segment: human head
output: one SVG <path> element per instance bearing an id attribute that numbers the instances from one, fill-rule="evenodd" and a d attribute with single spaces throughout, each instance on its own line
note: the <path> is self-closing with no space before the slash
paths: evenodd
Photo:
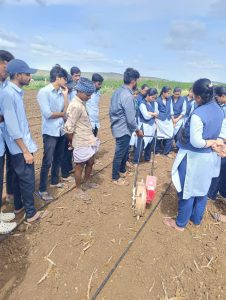
<path id="1" fill-rule="evenodd" d="M 68 78 L 68 74 L 66 70 L 62 68 L 59 64 L 57 64 L 51 69 L 50 74 L 50 82 L 54 84 L 55 86 L 60 88 L 61 87 L 65 87 L 66 83 L 67 85 Z"/>
<path id="2" fill-rule="evenodd" d="M 14 59 L 14 56 L 9 52 L 4 50 L 0 50 L 0 82 L 2 82 L 6 80 L 8 74 L 7 73 L 6 69 L 7 63 L 13 59 Z"/>
<path id="3" fill-rule="evenodd" d="M 213 98 L 213 94 L 214 88 L 213 90 L 213 85 L 209 79 L 203 78 L 204 79 L 200 79 L 194 82 L 193 86 L 193 90 L 194 98 L 198 105 L 202 105 L 207 103 L 211 101 Z"/>
<path id="4" fill-rule="evenodd" d="M 214 90 L 215 98 L 220 105 L 226 104 L 226 87 L 224 86 L 218 86 L 214 88 Z"/>
<path id="5" fill-rule="evenodd" d="M 161 91 L 160 93 L 160 97 L 161 96 L 165 99 L 169 98 L 171 90 L 171 88 L 167 86 L 164 86 Z"/>
<path id="6" fill-rule="evenodd" d="M 38 70 L 30 68 L 27 63 L 22 60 L 18 59 L 12 59 L 7 65 L 6 70 L 8 73 L 10 77 L 10 80 L 20 87 L 22 87 L 28 85 L 29 85 L 31 78 L 31 74 L 33 74 Z"/>
<path id="7" fill-rule="evenodd" d="M 143 97 L 146 97 L 147 93 L 149 89 L 148 85 L 147 84 L 143 84 L 141 87 L 141 88 L 140 92 Z"/>
<path id="8" fill-rule="evenodd" d="M 124 73 L 124 78 L 123 76 L 124 83 L 125 85 L 129 85 L 131 89 L 135 90 L 137 85 L 137 80 L 139 79 L 140 75 L 138 71 L 132 68 L 127 68 Z"/>
<path id="9" fill-rule="evenodd" d="M 73 81 L 77 82 L 80 78 L 81 76 L 81 72 L 79 68 L 75 66 L 74 66 L 70 69 L 70 73 L 72 77 Z"/>
<path id="10" fill-rule="evenodd" d="M 104 79 L 100 74 L 96 73 L 95 72 L 92 76 L 92 82 L 94 83 L 96 90 L 97 91 L 101 89 L 103 81 L 104 81 Z"/>
<path id="11" fill-rule="evenodd" d="M 83 101 L 88 101 L 93 93 L 95 92 L 95 87 L 92 81 L 87 78 L 81 77 L 79 81 L 77 83 L 76 88 L 75 88 L 77 92 L 77 96 Z"/>
<path id="12" fill-rule="evenodd" d="M 155 100 L 157 97 L 158 92 L 156 88 L 152 88 L 148 89 L 146 97 L 146 101 L 150 102 L 155 101 Z"/>
<path id="13" fill-rule="evenodd" d="M 189 97 L 191 100 L 193 97 L 193 92 L 192 88 L 193 87 L 189 88 L 189 91 L 187 97 Z"/>
<path id="14" fill-rule="evenodd" d="M 178 99 L 181 95 L 182 90 L 180 89 L 182 88 L 176 87 L 175 87 L 173 91 L 173 97 L 174 99 Z"/>

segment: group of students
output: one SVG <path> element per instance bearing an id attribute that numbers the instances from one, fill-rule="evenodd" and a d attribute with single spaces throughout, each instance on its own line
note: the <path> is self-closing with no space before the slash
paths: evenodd
<path id="1" fill-rule="evenodd" d="M 182 97 L 180 88 L 176 87 L 170 97 L 170 88 L 166 86 L 162 88 L 159 97 L 156 89 L 143 85 L 139 94 L 134 96 L 140 75 L 138 71 L 128 67 L 124 74 L 124 85 L 115 91 L 111 99 L 110 116 L 112 133 L 116 141 L 115 153 L 113 163 L 112 179 L 114 183 L 121 186 L 130 184 L 126 178 L 129 174 L 127 170 L 128 153 L 130 145 L 135 145 L 134 164 L 138 164 L 141 151 L 145 148 L 144 159 L 149 162 L 151 155 L 151 144 L 153 136 L 157 136 L 156 152 L 171 158 L 170 152 L 172 151 L 173 140 L 175 140 L 178 151 L 172 170 L 172 179 L 178 193 L 178 214 L 176 220 L 170 218 L 164 219 L 164 224 L 182 232 L 190 220 L 196 225 L 200 224 L 204 214 L 208 197 L 215 200 L 218 193 L 225 198 L 226 194 L 226 87 L 220 86 L 214 87 L 209 79 L 200 79 L 195 81 L 186 98 Z M 226 216 L 215 214 L 217 220 L 226 221 Z"/>
<path id="2" fill-rule="evenodd" d="M 135 144 L 134 163 L 138 163 L 140 154 L 138 149 L 145 150 L 144 157 L 146 161 L 150 161 L 153 136 L 157 136 L 156 152 L 171 158 L 172 143 L 174 139 L 179 150 L 172 169 L 172 176 L 173 182 L 178 192 L 178 215 L 176 219 L 165 219 L 163 223 L 182 232 L 190 220 L 196 225 L 200 223 L 203 217 L 208 197 L 214 200 L 219 192 L 222 197 L 226 197 L 226 87 L 214 87 L 209 79 L 200 79 L 195 82 L 187 97 L 182 97 L 180 88 L 175 88 L 171 97 L 169 87 L 163 87 L 159 97 L 156 89 L 143 85 L 139 94 L 136 95 L 139 72 L 131 67 L 125 70 L 123 78 L 124 84 L 112 94 L 109 112 L 112 132 L 116 143 L 112 169 L 112 179 L 113 183 L 120 186 L 129 184 L 127 180 L 128 173 L 127 169 L 130 143 Z M 100 142 L 97 136 L 99 125 L 99 103 L 100 95 L 99 91 L 103 82 L 103 78 L 100 74 L 94 73 L 91 80 L 81 77 L 81 71 L 76 67 L 71 68 L 71 75 L 59 65 L 55 65 L 50 72 L 50 83 L 39 90 L 37 97 L 42 119 L 43 155 L 38 194 L 44 202 L 54 199 L 47 189 L 49 171 L 51 167 L 50 186 L 54 188 L 64 188 L 64 183 L 60 182 L 60 170 L 64 181 L 76 180 L 75 197 L 86 201 L 91 199 L 86 190 L 92 188 L 98 188 L 98 184 L 90 181 L 95 155 L 98 150 Z M 13 201 L 15 209 L 13 213 L 5 213 L 0 210 L 0 234 L 9 233 L 16 227 L 16 222 L 12 222 L 16 214 L 25 213 L 27 222 L 32 223 L 47 215 L 48 211 L 37 211 L 34 204 L 35 180 L 34 158 L 33 154 L 37 151 L 37 147 L 31 135 L 23 100 L 24 93 L 22 87 L 30 84 L 31 75 L 37 71 L 29 67 L 26 62 L 16 58 L 10 53 L 1 49 L 0 54 L 0 195 L 0 209 L 2 205 L 2 196 L 5 154 L 6 156 L 6 175 L 7 201 Z M 216 220 L 226 221 L 226 216 L 216 214 Z M 75 180 L 70 174 L 73 169 L 72 160 L 75 164 L 74 169 Z"/>
<path id="3" fill-rule="evenodd" d="M 64 188 L 64 183 L 60 182 L 60 171 L 64 182 L 76 181 L 76 196 L 87 201 L 87 196 L 83 189 L 96 188 L 96 184 L 89 182 L 94 162 L 94 156 L 99 146 L 97 135 L 99 127 L 99 111 L 100 89 L 104 79 L 100 74 L 94 73 L 91 80 L 81 77 L 81 70 L 77 67 L 72 67 L 69 73 L 59 65 L 55 65 L 50 72 L 50 83 L 39 90 L 37 98 L 42 118 L 43 153 L 38 194 L 42 200 L 47 201 L 53 200 L 53 196 L 47 191 L 49 171 L 51 167 L 50 188 Z M 37 150 L 37 146 L 31 135 L 23 100 L 24 92 L 21 88 L 30 84 L 31 77 L 37 70 L 29 67 L 26 62 L 14 58 L 12 54 L 4 50 L 0 50 L 0 234 L 7 234 L 16 228 L 16 222 L 12 222 L 17 214 L 24 213 L 28 223 L 33 223 L 47 215 L 48 211 L 37 211 L 34 204 L 35 182 L 34 154 Z M 7 201 L 14 204 L 14 212 L 6 213 L 2 211 L 2 200 L 5 156 L 6 154 L 6 173 Z M 69 175 L 73 170 L 73 160 L 75 164 L 75 178 Z M 84 167 L 86 171 L 82 182 L 82 176 Z M 80 187 L 83 182 L 84 186 Z"/>

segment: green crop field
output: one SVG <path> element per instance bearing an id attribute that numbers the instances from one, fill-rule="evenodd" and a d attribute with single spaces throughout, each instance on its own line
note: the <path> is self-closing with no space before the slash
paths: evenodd
<path id="1" fill-rule="evenodd" d="M 152 77 L 141 77 L 138 82 L 138 89 L 142 84 L 146 83 L 150 87 L 156 88 L 160 92 L 161 88 L 164 86 L 168 86 L 172 88 L 172 89 L 175 87 L 179 87 L 183 89 L 182 94 L 185 95 L 187 94 L 189 89 L 192 85 L 192 82 L 183 82 L 171 81 L 163 79 Z M 102 94 L 112 94 L 114 90 L 121 86 L 123 82 L 122 79 L 122 75 L 117 73 L 104 73 L 100 72 L 100 73 L 104 78 L 105 79 L 102 87 Z M 33 74 L 32 80 L 30 84 L 26 89 L 27 90 L 37 90 L 43 87 L 47 84 L 49 83 L 49 72 L 39 70 L 34 76 Z M 84 73 L 82 73 L 82 76 L 87 77 L 91 79 L 92 73 L 88 72 Z"/>

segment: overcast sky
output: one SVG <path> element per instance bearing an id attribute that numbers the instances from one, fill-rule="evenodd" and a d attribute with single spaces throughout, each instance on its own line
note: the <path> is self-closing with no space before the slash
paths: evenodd
<path id="1" fill-rule="evenodd" d="M 74 65 L 79 66 L 82 71 L 94 71 L 117 72 L 122 73 L 126 67 L 133 67 L 139 70 L 142 76 L 153 76 L 171 80 L 192 81 L 204 76 L 216 81 L 226 82 L 226 0 L 207 0 L 203 1 L 191 0 L 106 0 L 0 0 L 0 49 L 5 49 L 11 51 L 15 57 L 25 60 L 32 66 L 41 69 L 49 69 L 57 62 L 67 69 Z"/>

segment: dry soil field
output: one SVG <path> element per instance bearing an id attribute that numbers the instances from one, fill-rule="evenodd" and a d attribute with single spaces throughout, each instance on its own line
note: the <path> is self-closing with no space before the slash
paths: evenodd
<path id="1" fill-rule="evenodd" d="M 77 200 L 73 200 L 73 183 L 63 190 L 53 191 L 57 200 L 48 205 L 49 216 L 37 224 L 30 226 L 24 223 L 11 235 L 0 241 L 0 299 L 26 300 L 91 299 L 98 287 L 107 275 L 141 226 L 164 192 L 170 181 L 171 159 L 156 157 L 156 173 L 158 177 L 158 191 L 155 201 L 147 211 L 145 216 L 138 221 L 133 217 L 131 207 L 131 197 L 133 178 L 129 178 L 130 187 L 119 187 L 111 184 L 111 165 L 114 149 L 114 142 L 110 132 L 108 115 L 109 97 L 103 95 L 101 103 L 101 123 L 100 138 L 102 143 L 94 170 L 93 181 L 100 183 L 100 189 L 89 191 L 92 197 L 91 203 L 87 204 Z M 199 300 L 226 299 L 226 225 L 216 223 L 211 217 L 210 212 L 226 209 L 220 201 L 215 204 L 209 202 L 203 223 L 200 227 L 189 226 L 183 233 L 174 232 L 165 227 L 162 222 L 163 218 L 167 216 L 176 216 L 177 200 L 175 189 L 171 186 L 158 207 L 114 273 L 96 299 L 116 300 L 177 299 Z M 26 95 L 26 107 L 33 136 L 39 145 L 39 150 L 35 157 L 36 164 L 37 184 L 39 180 L 39 172 L 42 155 L 42 138 L 40 132 L 40 113 L 35 98 L 37 92 L 29 91 Z M 140 168 L 140 177 L 147 175 L 150 165 L 141 163 Z M 37 207 L 41 207 L 44 203 L 37 198 L 36 203 Z"/>

